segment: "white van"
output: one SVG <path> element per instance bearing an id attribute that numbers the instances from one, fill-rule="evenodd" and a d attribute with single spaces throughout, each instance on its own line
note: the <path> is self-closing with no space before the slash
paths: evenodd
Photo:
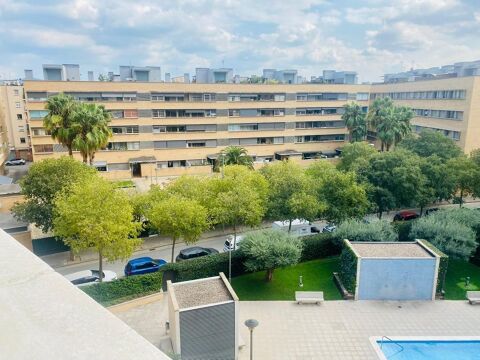
<path id="1" fill-rule="evenodd" d="M 228 236 L 224 244 L 224 246 L 223 251 L 226 252 L 234 250 L 237 250 L 238 248 L 239 243 L 244 239 L 244 236 L 242 235 L 237 234 L 235 244 L 234 243 L 234 236 L 233 234 Z"/>
<path id="2" fill-rule="evenodd" d="M 301 219 L 294 219 L 292 221 L 290 233 L 293 236 L 300 236 L 311 235 L 312 231 L 312 226 L 309 221 Z M 283 231 L 288 232 L 289 228 L 289 220 L 285 221 L 275 221 L 272 225 L 272 229 L 278 229 Z"/>

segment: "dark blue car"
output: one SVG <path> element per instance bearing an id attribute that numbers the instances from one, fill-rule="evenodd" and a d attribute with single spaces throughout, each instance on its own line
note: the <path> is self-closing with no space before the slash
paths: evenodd
<path id="1" fill-rule="evenodd" d="M 124 272 L 126 276 L 136 275 L 150 273 L 158 271 L 161 267 L 167 263 L 164 259 L 153 259 L 150 257 L 142 257 L 130 260 L 125 267 Z"/>

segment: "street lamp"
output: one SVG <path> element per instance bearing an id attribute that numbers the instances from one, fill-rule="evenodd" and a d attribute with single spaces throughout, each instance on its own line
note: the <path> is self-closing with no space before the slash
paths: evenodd
<path id="1" fill-rule="evenodd" d="M 253 360 L 253 332 L 254 328 L 258 326 L 259 322 L 257 320 L 253 319 L 249 319 L 245 321 L 245 326 L 247 326 L 250 331 L 250 360 Z"/>

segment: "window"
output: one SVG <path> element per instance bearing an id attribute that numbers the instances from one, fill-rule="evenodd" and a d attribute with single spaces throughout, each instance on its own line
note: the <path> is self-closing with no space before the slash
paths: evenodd
<path id="1" fill-rule="evenodd" d="M 166 126 L 158 125 L 153 125 L 153 133 L 157 133 L 166 132 Z"/>
<path id="2" fill-rule="evenodd" d="M 188 148 L 199 147 L 206 147 L 206 142 L 204 141 L 187 141 L 187 146 Z"/>
<path id="3" fill-rule="evenodd" d="M 19 90 L 18 89 L 14 89 L 14 96 L 19 96 Z"/>
<path id="4" fill-rule="evenodd" d="M 138 134 L 139 132 L 139 127 L 137 126 L 126 126 L 122 127 L 111 127 L 112 133 L 115 134 Z"/>
<path id="5" fill-rule="evenodd" d="M 134 109 L 136 110 L 124 110 L 124 118 L 137 118 L 138 116 L 138 110 Z"/>
<path id="6" fill-rule="evenodd" d="M 21 144 L 25 144 L 26 142 L 26 140 L 23 136 L 21 139 L 20 137 L 20 142 Z"/>
<path id="7" fill-rule="evenodd" d="M 296 138 L 296 142 L 299 143 L 313 142 L 334 141 L 344 141 L 345 139 L 345 135 L 343 134 L 334 134 L 330 135 L 317 135 L 297 136 Z"/>
<path id="8" fill-rule="evenodd" d="M 165 101 L 165 97 L 163 95 L 153 94 L 151 96 L 151 100 L 154 101 Z"/>
<path id="9" fill-rule="evenodd" d="M 23 126 L 18 126 L 18 132 L 24 132 L 25 130 Z"/>
<path id="10" fill-rule="evenodd" d="M 233 110 L 229 110 L 229 116 L 232 117 L 236 117 L 240 116 L 240 110 L 236 110 L 237 109 Z"/>
<path id="11" fill-rule="evenodd" d="M 368 100 L 369 96 L 369 94 L 367 93 L 357 93 L 356 96 L 356 100 L 359 101 L 364 101 Z"/>
<path id="12" fill-rule="evenodd" d="M 258 124 L 229 124 L 228 127 L 228 131 L 254 131 L 258 130 Z"/>
<path id="13" fill-rule="evenodd" d="M 53 145 L 49 145 L 51 144 L 47 145 L 34 145 L 34 151 L 37 153 L 44 153 L 53 152 Z"/>
<path id="14" fill-rule="evenodd" d="M 319 128 L 341 128 L 345 127 L 345 123 L 342 121 L 312 121 L 310 122 L 296 122 L 296 129 L 300 129 Z"/>
<path id="15" fill-rule="evenodd" d="M 15 105 L 16 108 L 19 109 L 21 107 L 20 102 L 16 102 Z"/>
<path id="16" fill-rule="evenodd" d="M 31 120 L 32 119 L 41 119 L 48 115 L 48 111 L 46 110 L 30 110 L 29 112 Z"/>
<path id="17" fill-rule="evenodd" d="M 50 135 L 50 132 L 47 131 L 43 128 L 33 128 L 32 131 L 33 135 L 36 136 L 43 136 Z"/>
<path id="18" fill-rule="evenodd" d="M 123 118 L 124 116 L 124 112 L 121 110 L 112 110 L 113 111 L 110 111 L 111 116 L 115 119 L 119 118 Z"/>
<path id="19" fill-rule="evenodd" d="M 21 114 L 17 114 L 17 120 L 22 120 L 23 119 L 23 115 Z"/>
<path id="20" fill-rule="evenodd" d="M 118 150 L 122 151 L 127 150 L 139 150 L 139 147 L 140 143 L 138 142 L 113 142 L 115 143 L 110 142 L 107 146 L 106 150 Z"/>
<path id="21" fill-rule="evenodd" d="M 156 109 L 152 110 L 152 117 L 155 118 L 161 118 L 166 117 L 166 115 L 165 110 L 154 110 Z"/>
<path id="22" fill-rule="evenodd" d="M 285 94 L 275 94 L 274 97 L 274 101 L 285 101 Z"/>

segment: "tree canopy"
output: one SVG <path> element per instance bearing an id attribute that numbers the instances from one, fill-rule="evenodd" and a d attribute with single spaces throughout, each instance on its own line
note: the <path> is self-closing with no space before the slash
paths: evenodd
<path id="1" fill-rule="evenodd" d="M 217 165 L 218 167 L 226 165 L 242 165 L 248 167 L 249 169 L 253 169 L 253 157 L 249 156 L 247 151 L 244 147 L 236 146 L 228 146 L 221 152 L 219 157 L 217 160 Z"/>
<path id="2" fill-rule="evenodd" d="M 54 234 L 59 237 L 77 253 L 82 249 L 93 248 L 99 253 L 99 272 L 103 272 L 103 258 L 112 261 L 118 259 L 126 259 L 130 257 L 134 250 L 142 241 L 136 238 L 141 228 L 141 223 L 134 221 L 133 209 L 126 194 L 119 190 L 114 189 L 112 183 L 96 176 L 91 178 L 86 178 L 73 184 L 68 191 L 63 191 L 56 196 L 54 203 L 55 207 L 53 224 Z"/>
<path id="3" fill-rule="evenodd" d="M 427 157 L 435 155 L 444 160 L 446 160 L 460 156 L 462 153 L 461 149 L 456 145 L 455 141 L 434 130 L 424 129 L 418 136 L 412 134 L 401 141 L 399 145 L 401 147 L 411 151 L 422 157 Z"/>
<path id="4" fill-rule="evenodd" d="M 354 171 L 360 175 L 364 169 L 368 166 L 368 160 L 372 157 L 379 152 L 375 148 L 375 147 L 366 142 L 357 142 L 348 144 L 343 147 L 342 150 L 340 161 L 337 166 L 339 170 L 350 171 Z"/>
<path id="5" fill-rule="evenodd" d="M 367 134 L 366 121 L 366 114 L 360 105 L 352 102 L 351 104 L 346 104 L 344 107 L 344 112 L 342 115 L 342 119 L 345 123 L 346 126 L 349 131 L 350 135 L 350 141 L 355 142 L 362 141 Z"/>
<path id="6" fill-rule="evenodd" d="M 458 201 L 461 207 L 464 201 L 464 197 L 470 195 L 478 196 L 480 193 L 480 170 L 479 168 L 472 159 L 462 156 L 448 160 L 447 165 L 453 175 L 455 192 L 458 197 Z"/>
<path id="7" fill-rule="evenodd" d="M 96 170 L 88 166 L 69 157 L 65 156 L 58 159 L 46 159 L 32 164 L 29 169 L 27 174 L 20 180 L 21 192 L 25 199 L 25 202 L 17 204 L 11 210 L 17 218 L 29 223 L 33 223 L 44 232 L 52 231 L 53 225 L 53 215 L 54 199 L 59 192 L 68 193 L 68 189 L 76 183 L 86 178 L 92 179 L 96 174 Z"/>
<path id="8" fill-rule="evenodd" d="M 340 243 L 345 239 L 352 241 L 388 241 L 390 242 L 398 240 L 398 235 L 390 222 L 383 220 L 379 220 L 368 223 L 354 219 L 349 219 L 340 224 L 334 234 L 336 240 Z"/>
<path id="9" fill-rule="evenodd" d="M 244 265 L 248 271 L 257 271 L 266 270 L 266 280 L 270 282 L 273 278 L 273 273 L 275 268 L 284 267 L 298 263 L 301 257 L 302 247 L 302 243 L 300 239 L 280 230 L 268 229 L 248 233 L 239 245 L 240 250 L 245 257 Z"/>

